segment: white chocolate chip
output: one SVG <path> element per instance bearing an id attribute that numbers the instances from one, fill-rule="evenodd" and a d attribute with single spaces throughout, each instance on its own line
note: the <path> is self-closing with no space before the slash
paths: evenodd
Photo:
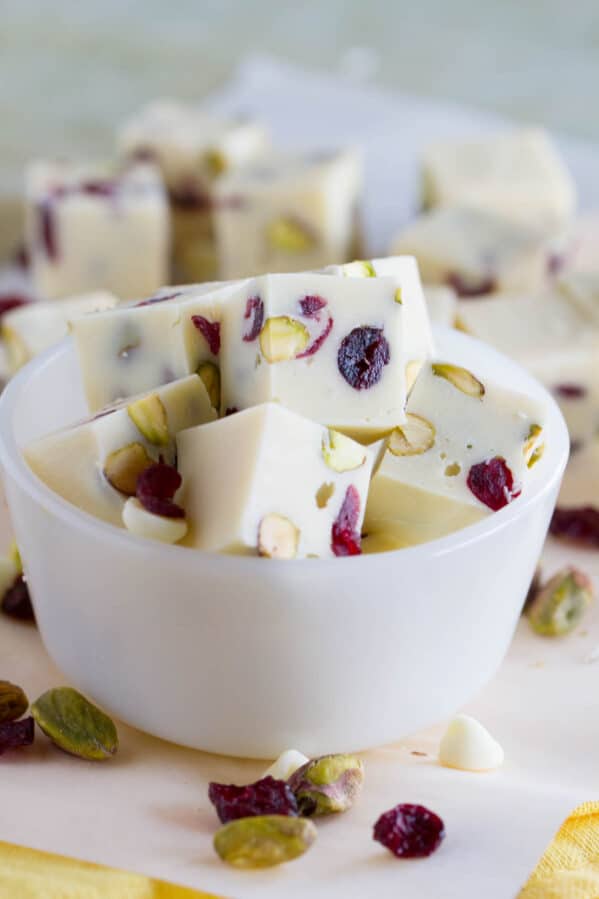
<path id="1" fill-rule="evenodd" d="M 465 715 L 459 715 L 451 721 L 441 741 L 438 756 L 440 764 L 448 767 L 471 771 L 487 771 L 495 769 L 502 765 L 504 758 L 504 753 L 503 749 L 482 724 L 472 717 Z"/>
<path id="2" fill-rule="evenodd" d="M 288 780 L 292 775 L 297 770 L 309 761 L 309 758 L 297 750 L 291 749 L 283 752 L 270 767 L 262 774 L 262 778 L 270 776 L 279 780 Z"/>
<path id="3" fill-rule="evenodd" d="M 153 514 L 145 509 L 137 498 L 131 496 L 124 505 L 122 516 L 125 527 L 135 535 L 171 544 L 179 542 L 186 534 L 188 529 L 187 522 L 181 518 L 170 518 Z"/>

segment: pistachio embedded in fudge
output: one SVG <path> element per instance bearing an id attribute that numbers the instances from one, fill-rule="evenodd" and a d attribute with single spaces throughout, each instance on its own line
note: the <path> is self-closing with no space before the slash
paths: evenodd
<path id="1" fill-rule="evenodd" d="M 276 400 L 298 413 L 361 438 L 373 437 L 403 420 L 406 394 L 403 307 L 395 301 L 396 281 L 389 278 L 356 279 L 309 273 L 292 275 L 268 275 L 242 282 L 232 290 L 222 308 L 222 347 L 220 357 L 223 408 L 243 409 L 259 403 Z"/>
<path id="2" fill-rule="evenodd" d="M 299 155 L 272 154 L 226 175 L 215 186 L 215 229 L 222 278 L 243 277 L 268 272 L 288 272 L 322 267 L 332 260 L 347 261 L 356 251 L 356 215 L 360 186 L 360 166 L 358 157 L 351 151 Z"/>
<path id="3" fill-rule="evenodd" d="M 550 247 L 546 237 L 536 229 L 520 224 L 494 213 L 467 207 L 441 207 L 418 217 L 401 231 L 393 242 L 391 252 L 416 256 L 423 282 L 431 284 L 445 284 L 453 288 L 459 295 L 471 297 L 502 291 L 525 291 L 538 289 L 546 282 Z"/>
<path id="4" fill-rule="evenodd" d="M 122 527 L 123 508 L 128 497 L 135 495 L 139 474 L 161 458 L 170 466 L 176 462 L 175 436 L 180 430 L 214 420 L 216 416 L 204 386 L 198 376 L 192 375 L 102 412 L 94 418 L 39 439 L 26 448 L 25 457 L 33 472 L 52 489 L 70 502 L 97 517 Z"/>
<path id="5" fill-rule="evenodd" d="M 183 479 L 181 503 L 185 509 L 189 528 L 185 544 L 206 550 L 252 554 L 281 559 L 353 555 L 360 552 L 360 532 L 372 469 L 377 455 L 377 449 L 362 446 L 275 403 L 266 403 L 220 420 L 215 423 L 182 431 L 177 438 L 179 470 Z"/>
<path id="6" fill-rule="evenodd" d="M 131 299 L 149 294 L 167 281 L 170 226 L 165 191 L 158 171 L 152 165 L 140 164 L 121 169 L 105 166 L 78 166 L 66 163 L 35 163 L 28 168 L 26 179 L 26 232 L 33 282 L 39 295 L 50 300 L 99 289 L 109 290 L 122 299 Z"/>
<path id="7" fill-rule="evenodd" d="M 532 468 L 542 458 L 544 435 L 543 430 L 544 412 L 537 402 L 523 395 L 503 389 L 459 366 L 443 362 L 426 363 L 412 390 L 407 406 L 407 421 L 391 433 L 383 462 L 371 485 L 365 523 L 365 533 L 394 535 L 412 544 L 433 539 L 470 524 L 516 500 L 525 489 Z"/>

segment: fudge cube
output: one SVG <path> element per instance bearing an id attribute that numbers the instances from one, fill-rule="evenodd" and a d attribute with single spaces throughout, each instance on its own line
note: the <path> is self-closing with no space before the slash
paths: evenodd
<path id="1" fill-rule="evenodd" d="M 406 227 L 396 238 L 391 249 L 391 253 L 414 255 L 418 262 L 423 283 L 449 285 L 460 295 L 471 297 L 499 291 L 536 290 L 546 281 L 548 262 L 548 247 L 546 239 L 537 231 L 486 211 L 463 207 L 449 207 L 434 210 L 419 217 Z"/>
<path id="2" fill-rule="evenodd" d="M 80 166 L 58 162 L 32 164 L 26 176 L 26 233 L 34 285 L 40 296 L 46 299 L 60 298 L 99 289 L 111 291 L 122 299 L 131 299 L 149 294 L 168 281 L 169 219 L 165 192 L 158 170 L 150 164 L 140 164 L 117 170 L 99 166 Z"/>
<path id="3" fill-rule="evenodd" d="M 570 224 L 576 206 L 576 192 L 573 180 L 548 134 L 541 129 L 530 128 L 466 140 L 459 140 L 438 143 L 428 148 L 424 155 L 422 167 L 424 205 L 429 208 L 453 206 L 463 204 L 498 213 L 518 222 L 526 223 L 547 233 L 561 232 Z"/>
<path id="4" fill-rule="evenodd" d="M 435 324 L 440 324 L 449 327 L 453 327 L 455 323 L 458 306 L 457 293 L 451 288 L 446 286 L 424 285 L 424 294 L 429 317 L 431 322 Z"/>
<path id="5" fill-rule="evenodd" d="M 25 457 L 33 472 L 54 491 L 73 504 L 96 517 L 122 527 L 122 515 L 127 498 L 135 495 L 138 475 L 151 464 L 162 459 L 168 465 L 176 464 L 175 436 L 181 430 L 214 420 L 216 416 L 203 384 L 198 376 L 192 375 L 106 411 L 93 418 L 37 440 L 26 448 Z"/>
<path id="6" fill-rule="evenodd" d="M 30 360 L 67 335 L 71 318 L 113 308 L 118 304 L 118 299 L 108 292 L 99 291 L 62 300 L 34 302 L 11 310 L 2 317 L 1 333 L 11 373 L 15 372 Z"/>
<path id="7" fill-rule="evenodd" d="M 472 523 L 517 499 L 525 488 L 531 469 L 542 457 L 544 412 L 538 403 L 527 397 L 482 381 L 473 373 L 450 362 L 425 363 L 412 390 L 407 406 L 406 421 L 389 435 L 387 452 L 371 486 L 364 527 L 365 533 L 394 535 L 411 544 L 435 538 Z"/>
<path id="8" fill-rule="evenodd" d="M 177 438 L 179 469 L 183 479 L 181 502 L 185 509 L 189 527 L 186 544 L 205 550 L 259 555 L 282 559 L 352 555 L 360 553 L 360 535 L 370 478 L 377 451 L 301 416 L 276 403 L 266 403 L 207 425 L 182 431 Z"/>
<path id="9" fill-rule="evenodd" d="M 299 156 L 270 155 L 261 161 L 244 166 L 226 175 L 215 184 L 215 226 L 221 276 L 228 279 L 272 272 L 285 272 L 319 268 L 331 262 L 344 262 L 352 258 L 356 250 L 357 213 L 361 178 L 359 159 L 352 150 Z"/>
<path id="10" fill-rule="evenodd" d="M 173 266 L 177 279 L 202 281 L 215 277 L 218 272 L 218 261 L 214 237 L 212 189 L 214 182 L 229 171 L 264 154 L 269 144 L 267 132 L 253 121 L 218 121 L 190 105 L 168 101 L 158 101 L 147 106 L 124 125 L 119 136 L 119 148 L 125 158 L 153 160 L 160 168 L 169 192 L 173 230 Z"/>
<path id="11" fill-rule="evenodd" d="M 134 395 L 198 371 L 203 362 L 207 378 L 219 379 L 217 366 L 220 350 L 220 326 L 221 306 L 233 285 L 213 284 L 168 288 L 134 306 L 123 307 L 73 320 L 71 328 L 76 343 L 86 399 L 92 412 L 123 398 Z"/>
<path id="12" fill-rule="evenodd" d="M 396 299 L 396 281 L 388 278 L 357 279 L 318 274 L 268 275 L 242 282 L 232 290 L 222 308 L 222 347 L 220 359 L 223 410 L 239 410 L 268 401 L 279 401 L 289 408 L 312 419 L 364 439 L 372 438 L 403 420 L 406 391 L 406 363 L 403 345 L 403 306 Z"/>
<path id="13" fill-rule="evenodd" d="M 434 344 L 429 317 L 416 260 L 408 256 L 397 256 L 370 260 L 359 260 L 342 265 L 332 265 L 325 268 L 323 272 L 349 277 L 385 277 L 394 279 L 396 283 L 396 300 L 402 304 L 404 329 L 404 350 L 408 367 L 408 388 L 416 375 L 420 364 L 434 354 Z"/>

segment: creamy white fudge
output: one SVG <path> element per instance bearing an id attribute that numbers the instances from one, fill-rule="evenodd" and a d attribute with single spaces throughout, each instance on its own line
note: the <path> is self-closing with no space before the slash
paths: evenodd
<path id="1" fill-rule="evenodd" d="M 403 421 L 406 389 L 403 306 L 397 297 L 397 280 L 382 277 L 362 279 L 308 273 L 269 275 L 245 281 L 232 288 L 222 308 L 222 349 L 220 359 L 223 410 L 236 411 L 268 401 L 278 401 L 293 410 L 317 421 L 367 439 Z"/>
<path id="2" fill-rule="evenodd" d="M 167 199 L 159 172 L 154 166 L 144 163 L 117 170 L 106 166 L 82 166 L 64 162 L 42 162 L 29 165 L 26 176 L 26 233 L 33 283 L 40 297 L 47 299 L 61 298 L 99 289 L 111 291 L 121 299 L 131 299 L 148 295 L 168 281 L 170 229 Z"/>
<path id="3" fill-rule="evenodd" d="M 25 448 L 25 458 L 36 475 L 63 498 L 94 516 L 121 527 L 124 505 L 128 498 L 135 495 L 137 478 L 142 471 L 161 458 L 169 465 L 177 464 L 175 437 L 180 430 L 214 420 L 216 416 L 200 377 L 193 375 L 102 413 L 94 418 L 44 437 Z"/>
<path id="4" fill-rule="evenodd" d="M 474 373 L 453 364 L 436 362 L 425 364 L 412 390 L 406 409 L 406 421 L 389 435 L 387 452 L 371 486 L 364 528 L 366 534 L 394 536 L 402 543 L 417 543 L 438 537 L 472 523 L 514 501 L 525 489 L 530 470 L 542 456 L 544 412 L 538 403 L 527 397 L 480 380 Z"/>
<path id="5" fill-rule="evenodd" d="M 115 401 L 133 395 L 196 372 L 204 362 L 204 377 L 219 380 L 217 367 L 220 356 L 220 325 L 222 306 L 233 285 L 211 284 L 166 288 L 139 304 L 74 319 L 70 325 L 77 348 L 85 395 L 90 411 L 94 412 Z"/>
<path id="6" fill-rule="evenodd" d="M 269 146 L 269 138 L 264 128 L 253 121 L 241 120 L 222 121 L 207 115 L 192 105 L 171 101 L 157 101 L 145 107 L 123 126 L 118 139 L 120 152 L 125 158 L 153 160 L 161 169 L 169 194 L 173 227 L 173 261 L 176 278 L 184 280 L 204 280 L 217 276 L 218 264 L 213 225 L 213 186 L 215 181 L 231 170 L 263 155 Z"/>
<path id="7" fill-rule="evenodd" d="M 424 293 L 430 321 L 436 324 L 441 324 L 452 328 L 455 323 L 458 307 L 458 301 L 456 292 L 451 288 L 446 286 L 430 285 L 424 285 Z"/>
<path id="8" fill-rule="evenodd" d="M 572 270 L 583 272 L 599 272 L 599 212 L 582 215 L 575 221 L 571 239 L 571 250 L 567 255 L 565 261 L 567 267 Z"/>
<path id="9" fill-rule="evenodd" d="M 561 232 L 569 226 L 576 206 L 576 189 L 572 178 L 549 135 L 543 129 L 530 128 L 465 140 L 446 141 L 430 146 L 425 152 L 422 163 L 423 199 L 427 208 L 467 205 L 498 213 L 513 221 L 530 225 L 546 233 Z"/>
<path id="10" fill-rule="evenodd" d="M 318 268 L 333 262 L 341 263 L 351 259 L 356 250 L 357 215 L 361 182 L 361 168 L 359 158 L 352 150 L 298 156 L 270 155 L 225 175 L 215 185 L 215 225 L 221 277 L 230 278 L 244 277 L 269 272 L 286 272 Z"/>
<path id="11" fill-rule="evenodd" d="M 418 217 L 404 228 L 393 242 L 390 253 L 416 256 L 424 283 L 449 285 L 461 296 L 474 296 L 501 291 L 536 290 L 544 284 L 548 274 L 549 256 L 547 241 L 538 231 L 493 213 L 464 206 L 437 208 Z"/>
<path id="12" fill-rule="evenodd" d="M 370 478 L 376 451 L 297 414 L 276 403 L 265 403 L 209 425 L 181 431 L 177 439 L 179 469 L 183 479 L 181 502 L 185 509 L 189 528 L 186 544 L 205 550 L 258 555 L 282 559 L 352 555 L 360 553 L 360 536 Z"/>
<path id="13" fill-rule="evenodd" d="M 33 302 L 10 311 L 2 317 L 1 334 L 7 357 L 10 372 L 14 373 L 31 359 L 67 335 L 70 321 L 74 317 L 110 309 L 118 305 L 118 300 L 114 295 L 104 291 L 98 291 L 62 300 Z"/>

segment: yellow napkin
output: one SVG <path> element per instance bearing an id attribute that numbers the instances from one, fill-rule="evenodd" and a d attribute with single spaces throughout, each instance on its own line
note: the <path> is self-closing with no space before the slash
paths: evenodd
<path id="1" fill-rule="evenodd" d="M 599 899 L 599 802 L 586 802 L 576 808 L 563 824 L 541 859 L 526 885 L 520 893 L 518 899 Z"/>
<path id="2" fill-rule="evenodd" d="M 0 899 L 219 899 L 214 895 L 152 879 L 146 876 L 124 872 L 89 863 L 0 842 Z"/>

